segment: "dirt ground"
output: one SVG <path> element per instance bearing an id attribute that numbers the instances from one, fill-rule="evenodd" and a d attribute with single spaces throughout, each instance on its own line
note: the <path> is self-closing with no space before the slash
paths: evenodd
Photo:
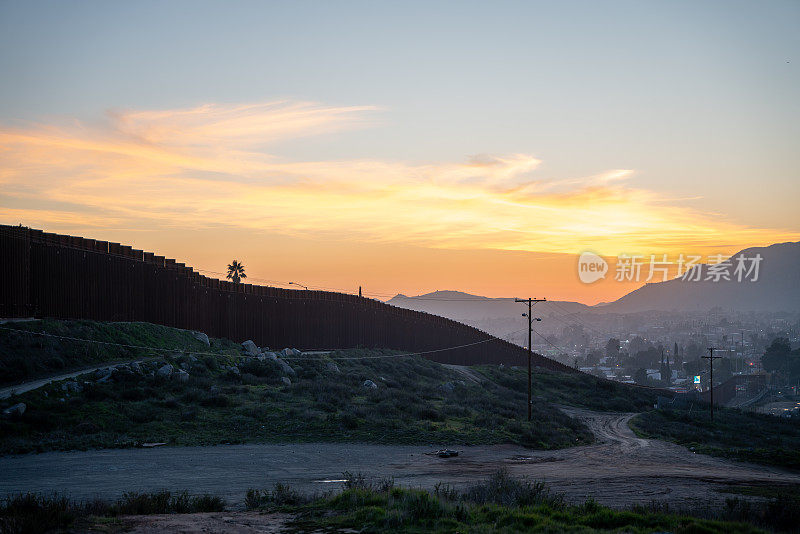
<path id="1" fill-rule="evenodd" d="M 241 508 L 247 488 L 269 488 L 279 481 L 305 492 L 322 492 L 339 489 L 343 471 L 360 472 L 372 478 L 392 477 L 398 485 L 431 488 L 439 481 L 461 487 L 477 482 L 504 466 L 512 473 L 546 481 L 552 489 L 564 493 L 569 502 L 579 503 L 591 497 L 603 504 L 618 507 L 655 500 L 682 506 L 695 506 L 699 503 L 722 503 L 726 495 L 715 491 L 730 485 L 765 485 L 800 484 L 800 475 L 765 466 L 751 465 L 695 454 L 681 446 L 660 441 L 637 438 L 626 424 L 634 414 L 597 413 L 578 409 L 564 409 L 587 423 L 597 436 L 596 444 L 555 451 L 534 451 L 513 445 L 458 447 L 459 457 L 444 460 L 426 453 L 450 444 L 432 444 L 428 446 L 394 446 L 355 444 L 273 444 L 202 447 L 107 450 L 76 452 L 56 452 L 0 458 L 0 495 L 31 491 L 44 493 L 63 492 L 77 499 L 95 497 L 114 498 L 126 491 L 187 490 L 192 494 L 210 493 L 224 497 L 232 509 Z"/>
<path id="2" fill-rule="evenodd" d="M 129 534 L 164 534 L 168 533 L 181 534 L 206 534 L 215 533 L 238 534 L 270 534 L 282 532 L 286 522 L 291 516 L 284 514 L 264 514 L 256 512 L 223 512 L 219 513 L 208 513 L 173 515 L 134 516 L 121 518 L 121 530 Z"/>

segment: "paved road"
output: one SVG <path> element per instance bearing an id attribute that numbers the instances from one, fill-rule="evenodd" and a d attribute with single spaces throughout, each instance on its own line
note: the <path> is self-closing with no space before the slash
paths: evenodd
<path id="1" fill-rule="evenodd" d="M 98 496 L 113 497 L 130 490 L 186 489 L 193 493 L 207 492 L 224 496 L 232 505 L 241 505 L 247 488 L 269 488 L 276 482 L 286 482 L 303 491 L 321 491 L 339 488 L 343 471 L 361 472 L 372 477 L 394 477 L 397 484 L 429 488 L 441 481 L 461 487 L 481 479 L 502 467 L 507 467 L 512 473 L 545 480 L 554 489 L 565 493 L 570 502 L 581 502 L 590 496 L 607 505 L 622 506 L 655 500 L 684 505 L 724 500 L 724 496 L 711 490 L 730 484 L 800 484 L 800 476 L 768 467 L 742 464 L 691 453 L 686 448 L 664 442 L 637 438 L 626 424 L 634 414 L 608 414 L 569 409 L 571 414 L 584 420 L 598 436 L 597 444 L 556 451 L 532 451 L 515 445 L 462 447 L 460 457 L 445 460 L 424 453 L 434 450 L 434 446 L 396 446 L 353 444 L 276 444 L 203 447 L 108 450 L 81 452 L 55 452 L 14 457 L 0 457 L 0 495 L 27 491 L 42 492 L 65 491 L 75 498 Z"/>

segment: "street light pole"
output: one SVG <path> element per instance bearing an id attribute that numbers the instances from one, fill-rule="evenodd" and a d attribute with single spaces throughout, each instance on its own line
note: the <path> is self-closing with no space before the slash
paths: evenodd
<path id="1" fill-rule="evenodd" d="M 515 299 L 515 302 L 527 302 L 528 310 L 527 314 L 521 314 L 528 317 L 528 404 L 527 411 L 528 421 L 530 422 L 532 418 L 532 321 L 534 320 L 532 316 L 532 305 L 537 302 L 543 302 L 547 299 L 534 299 L 529 297 L 528 299 Z M 541 319 L 537 317 L 536 321 L 541 321 Z"/>

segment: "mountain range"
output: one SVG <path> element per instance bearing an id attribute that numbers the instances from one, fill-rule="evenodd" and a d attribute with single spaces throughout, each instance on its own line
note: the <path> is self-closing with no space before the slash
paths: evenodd
<path id="1" fill-rule="evenodd" d="M 590 306 L 576 302 L 550 301 L 536 304 L 537 313 L 544 315 L 563 315 L 589 312 L 625 314 L 652 311 L 704 311 L 718 307 L 725 310 L 767 312 L 800 312 L 800 242 L 787 242 L 764 247 L 754 247 L 742 250 L 732 256 L 727 279 L 721 277 L 715 282 L 714 268 L 707 265 L 694 266 L 688 275 L 689 280 L 678 278 L 663 282 L 647 284 L 612 302 Z M 514 298 L 489 298 L 456 291 L 437 291 L 429 294 L 410 297 L 400 294 L 389 300 L 388 304 L 444 316 L 467 323 L 496 318 L 518 316 L 522 311 L 522 305 L 514 302 Z M 752 259 L 759 257 L 757 278 L 754 271 L 742 272 L 741 281 L 735 271 L 739 255 L 748 260 L 744 265 L 747 269 L 753 268 Z M 689 281 L 697 277 L 700 281 Z"/>

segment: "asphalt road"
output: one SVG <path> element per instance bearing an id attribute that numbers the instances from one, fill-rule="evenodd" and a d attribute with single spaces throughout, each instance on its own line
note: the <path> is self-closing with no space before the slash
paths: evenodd
<path id="1" fill-rule="evenodd" d="M 323 491 L 340 488 L 343 471 L 360 472 L 372 478 L 393 477 L 396 484 L 430 488 L 440 481 L 461 487 L 482 479 L 504 466 L 512 473 L 544 480 L 556 491 L 564 492 L 569 501 L 579 503 L 590 497 L 610 506 L 623 506 L 655 500 L 681 506 L 724 501 L 725 495 L 711 491 L 732 484 L 800 484 L 800 476 L 773 468 L 737 463 L 692 453 L 683 447 L 659 441 L 637 438 L 626 424 L 634 414 L 593 413 L 583 410 L 567 409 L 571 414 L 584 420 L 599 438 L 596 444 L 555 451 L 533 451 L 512 445 L 459 447 L 461 454 L 457 458 L 443 459 L 428 455 L 436 446 L 396 446 L 353 444 L 265 444 L 202 447 L 107 450 L 80 452 L 57 452 L 0 458 L 0 495 L 22 492 L 66 492 L 74 498 L 115 497 L 126 491 L 169 489 L 222 495 L 234 506 L 241 506 L 247 488 L 270 488 L 275 482 L 285 482 L 302 491 Z"/>

